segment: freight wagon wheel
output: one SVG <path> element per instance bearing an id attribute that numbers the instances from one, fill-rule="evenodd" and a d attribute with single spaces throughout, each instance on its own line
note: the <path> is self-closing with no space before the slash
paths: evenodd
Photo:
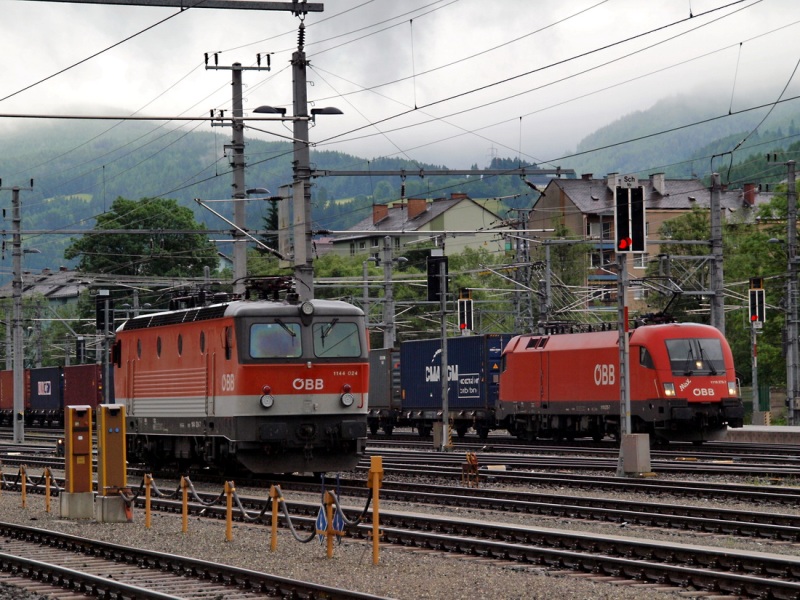
<path id="1" fill-rule="evenodd" d="M 387 425 L 383 427 L 383 430 L 384 434 L 388 436 L 392 434 L 393 430 L 393 426 L 389 425 Z"/>
<path id="2" fill-rule="evenodd" d="M 377 423 L 370 423 L 369 426 L 370 433 L 373 435 L 377 434 L 379 427 Z"/>
<path id="3" fill-rule="evenodd" d="M 418 433 L 420 437 L 426 437 L 430 436 L 431 432 L 431 428 L 432 429 L 430 425 L 420 425 L 418 428 Z"/>
<path id="4" fill-rule="evenodd" d="M 488 437 L 489 433 L 489 427 L 485 426 L 478 426 L 477 428 L 477 432 L 480 439 L 485 439 Z"/>
<path id="5" fill-rule="evenodd" d="M 460 426 L 456 428 L 457 437 L 463 439 L 466 435 L 468 431 L 469 427 L 467 426 Z"/>

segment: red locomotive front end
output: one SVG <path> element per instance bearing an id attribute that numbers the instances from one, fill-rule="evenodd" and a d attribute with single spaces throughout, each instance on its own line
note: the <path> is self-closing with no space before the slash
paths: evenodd
<path id="1" fill-rule="evenodd" d="M 130 457 L 152 464 L 170 462 L 243 468 L 253 473 L 316 472 L 351 470 L 365 451 L 369 377 L 368 352 L 363 311 L 344 302 L 319 300 L 297 303 L 258 300 L 228 302 L 132 318 L 118 329 L 114 354 L 116 402 L 126 404 Z"/>

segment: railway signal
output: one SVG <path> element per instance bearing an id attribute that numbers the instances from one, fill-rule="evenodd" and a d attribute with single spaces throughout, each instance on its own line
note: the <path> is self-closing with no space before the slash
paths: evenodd
<path id="1" fill-rule="evenodd" d="M 463 289 L 458 300 L 458 319 L 459 329 L 464 332 L 473 330 L 473 302 L 468 291 L 465 293 Z"/>
<path id="2" fill-rule="evenodd" d="M 646 251 L 646 222 L 643 187 L 634 184 L 638 181 L 631 177 L 624 177 L 623 182 L 631 186 L 617 186 L 615 192 L 615 252 L 636 253 L 642 253 Z"/>
<path id="3" fill-rule="evenodd" d="M 751 278 L 750 282 L 749 299 L 749 319 L 754 328 L 759 329 L 762 327 L 765 320 L 765 291 L 763 288 L 763 278 Z"/>
<path id="4" fill-rule="evenodd" d="M 447 293 L 448 275 L 448 257 L 443 255 L 441 256 L 427 256 L 427 301 L 441 301 L 441 279 L 440 274 L 441 268 L 440 266 L 443 262 L 444 266 L 445 281 L 444 286 L 445 295 Z"/>

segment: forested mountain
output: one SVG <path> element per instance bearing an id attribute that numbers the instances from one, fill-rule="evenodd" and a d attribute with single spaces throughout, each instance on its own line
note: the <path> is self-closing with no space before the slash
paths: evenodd
<path id="1" fill-rule="evenodd" d="M 800 138 L 800 113 L 795 102 L 776 106 L 764 123 L 760 123 L 767 113 L 768 107 L 731 116 L 708 109 L 704 98 L 683 95 L 661 100 L 650 109 L 629 114 L 585 137 L 578 145 L 575 157 L 563 163 L 581 173 L 592 173 L 599 178 L 611 172 L 634 173 L 644 176 L 654 172 L 664 172 L 669 177 L 690 177 L 698 175 L 704 179 L 711 172 L 725 173 L 731 165 L 745 160 L 747 155 L 770 152 L 787 147 Z"/>
<path id="2" fill-rule="evenodd" d="M 57 122 L 50 125 L 32 126 L 0 137 L 0 178 L 5 186 L 28 187 L 30 178 L 34 179 L 33 191 L 21 191 L 23 230 L 49 232 L 25 237 L 25 243 L 41 252 L 26 255 L 25 267 L 33 270 L 67 264 L 62 256 L 71 236 L 57 233 L 63 230 L 92 229 L 95 216 L 106 211 L 117 197 L 135 200 L 147 197 L 169 197 L 192 209 L 198 220 L 210 229 L 229 229 L 228 225 L 193 200 L 220 200 L 230 198 L 232 178 L 229 156 L 230 131 L 200 132 L 136 122 L 113 125 L 103 122 Z M 400 177 L 314 177 L 312 191 L 314 228 L 342 230 L 371 215 L 372 200 L 381 203 L 400 198 L 402 181 Z M 405 197 L 440 197 L 461 190 L 477 198 L 519 196 L 516 203 L 509 197 L 507 207 L 531 205 L 530 190 L 518 177 L 409 177 L 405 179 Z M 274 196 L 292 181 L 292 144 L 246 139 L 246 187 L 268 188 Z M 445 169 L 444 165 L 423 164 L 401 159 L 365 159 L 337 152 L 311 150 L 312 168 L 339 170 L 406 170 L 410 174 Z M 248 206 L 249 228 L 264 228 L 265 206 Z M 213 204 L 214 210 L 232 219 L 232 205 L 223 202 Z M 518 168 L 518 161 L 497 159 L 491 168 Z M 10 207 L 10 192 L 0 197 L 3 207 Z M 11 230 L 10 210 L 4 230 Z"/>
<path id="3" fill-rule="evenodd" d="M 192 209 L 198 220 L 210 229 L 229 229 L 223 221 L 197 204 L 193 199 L 216 200 L 231 198 L 230 129 L 222 127 L 209 131 L 188 130 L 172 124 L 99 121 L 55 121 L 44 124 L 27 122 L 0 136 L 0 176 L 3 186 L 26 186 L 33 177 L 34 191 L 21 191 L 23 230 L 48 232 L 25 237 L 25 244 L 42 252 L 25 256 L 25 267 L 34 270 L 67 264 L 62 255 L 71 238 L 58 231 L 93 228 L 95 216 L 104 213 L 117 197 L 135 200 L 146 197 L 172 198 Z M 716 118 L 701 102 L 681 96 L 661 101 L 649 110 L 630 114 L 590 134 L 579 144 L 575 158 L 563 160 L 560 166 L 601 177 L 610 172 L 647 174 L 663 170 L 670 177 L 706 176 L 712 170 L 724 173 L 723 180 L 734 186 L 745 181 L 762 182 L 764 154 L 786 148 L 799 136 L 791 106 L 778 106 L 767 121 L 754 131 L 766 111 L 746 113 L 730 118 Z M 312 168 L 338 170 L 407 170 L 407 177 L 321 177 L 313 179 L 312 214 L 315 229 L 342 230 L 371 215 L 371 205 L 398 199 L 403 185 L 406 197 L 439 197 L 462 191 L 474 198 L 504 198 L 506 208 L 530 207 L 532 190 L 518 177 L 489 176 L 449 178 L 416 175 L 421 169 L 427 172 L 447 168 L 446 159 L 438 166 L 393 158 L 363 158 L 332 151 L 311 150 Z M 268 142 L 251 138 L 246 129 L 246 187 L 265 187 L 274 195 L 292 180 L 292 148 L 289 142 Z M 253 202 L 248 204 L 249 228 L 261 229 L 268 209 Z M 494 159 L 491 169 L 519 168 L 516 158 Z M 214 203 L 214 209 L 231 219 L 230 203 Z M 0 194 L 0 205 L 10 208 L 10 192 Z M 11 231 L 10 211 L 6 210 L 4 231 Z M 746 137 L 747 141 L 731 155 L 730 151 Z M 699 126 L 682 126 L 707 120 Z M 653 132 L 672 130 L 660 136 Z"/>

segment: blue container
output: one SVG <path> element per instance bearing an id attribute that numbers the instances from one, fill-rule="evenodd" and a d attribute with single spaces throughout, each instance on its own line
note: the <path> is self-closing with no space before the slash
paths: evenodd
<path id="1" fill-rule="evenodd" d="M 61 371 L 60 367 L 44 367 L 38 368 L 30 369 L 30 402 L 29 409 L 35 413 L 40 413 L 44 411 L 58 411 L 62 409 L 63 395 L 63 389 Z"/>
<path id="2" fill-rule="evenodd" d="M 448 406 L 450 410 L 493 410 L 498 399 L 500 364 L 502 350 L 514 334 L 484 334 L 480 335 L 448 338 Z M 442 405 L 441 356 L 441 339 L 404 341 L 400 347 L 400 364 L 403 410 L 440 409 Z"/>

